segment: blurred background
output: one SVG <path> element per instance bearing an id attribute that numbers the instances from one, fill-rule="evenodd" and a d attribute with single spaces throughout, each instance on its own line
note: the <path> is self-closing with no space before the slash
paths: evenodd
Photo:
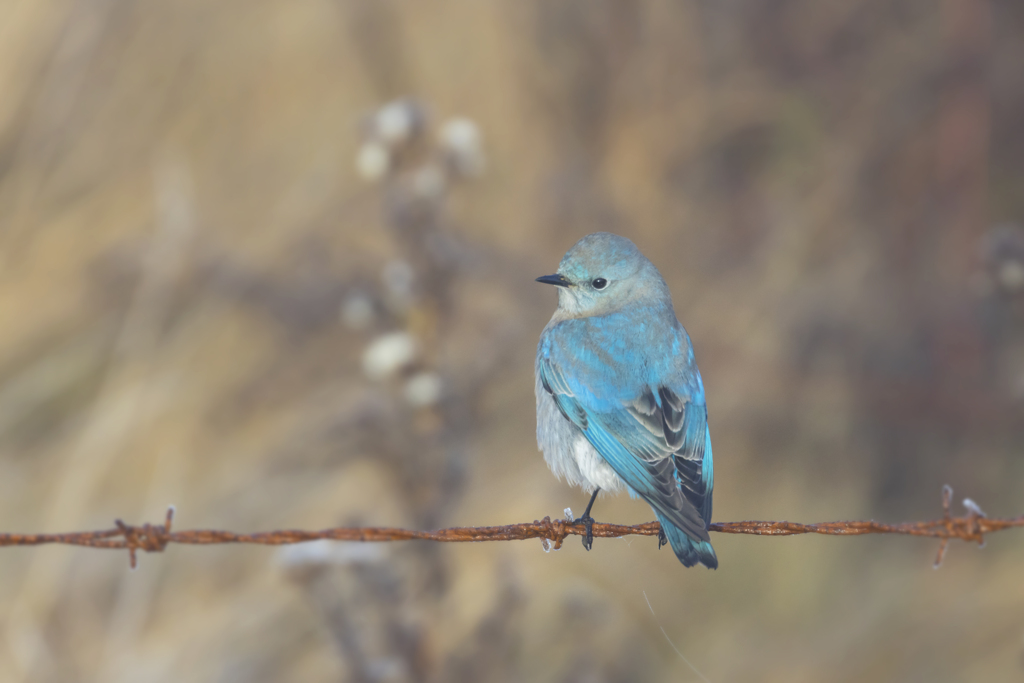
<path id="1" fill-rule="evenodd" d="M 553 478 L 535 447 L 532 364 L 537 337 L 556 304 L 552 290 L 536 283 L 582 235 L 602 229 L 631 237 L 665 275 L 703 371 L 716 457 L 715 520 L 920 520 L 938 517 L 943 483 L 998 517 L 1024 513 L 1024 3 L 1013 0 L 538 1 L 232 0 L 159 3 L 101 0 L 3 0 L 0 19 L 0 530 L 30 532 L 109 528 L 113 519 L 159 522 L 173 502 L 177 527 L 257 530 L 366 524 L 429 528 L 521 522 L 583 509 L 588 497 Z M 575 537 L 548 554 L 539 543 L 172 547 L 130 571 L 125 553 L 54 547 L 0 551 L 0 681 L 1003 681 L 1024 679 L 1024 536 L 1013 531 L 991 537 L 983 550 L 957 542 L 934 572 L 935 541 L 897 537 L 714 537 L 722 568 L 685 570 L 651 538 L 598 539 L 588 554 Z M 597 520 L 636 524 L 653 518 L 647 505 L 623 496 L 597 501 Z"/>

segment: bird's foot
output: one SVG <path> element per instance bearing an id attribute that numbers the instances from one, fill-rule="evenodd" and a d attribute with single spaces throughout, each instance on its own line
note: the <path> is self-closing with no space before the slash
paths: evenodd
<path id="1" fill-rule="evenodd" d="M 660 550 L 664 545 L 668 544 L 668 540 L 665 534 L 664 530 L 659 528 L 658 537 L 658 549 Z"/>
<path id="2" fill-rule="evenodd" d="M 585 515 L 572 521 L 574 525 L 583 524 L 586 532 L 582 541 L 584 547 L 587 551 L 591 550 L 593 541 L 593 525 L 595 520 L 587 514 L 583 514 Z"/>

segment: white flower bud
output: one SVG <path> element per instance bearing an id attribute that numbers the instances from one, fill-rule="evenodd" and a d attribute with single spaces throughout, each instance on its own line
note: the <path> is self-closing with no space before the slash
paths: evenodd
<path id="1" fill-rule="evenodd" d="M 416 122 L 412 104 L 405 100 L 399 100 L 390 103 L 381 108 L 374 117 L 373 125 L 375 134 L 379 140 L 389 147 L 393 147 L 403 144 L 411 137 Z"/>
<path id="2" fill-rule="evenodd" d="M 363 353 L 362 362 L 363 370 L 367 377 L 374 380 L 382 380 L 394 374 L 411 363 L 416 358 L 418 351 L 416 340 L 407 332 L 402 331 L 385 334 L 373 340 Z"/>
<path id="3" fill-rule="evenodd" d="M 473 121 L 467 118 L 455 118 L 446 122 L 442 127 L 440 133 L 441 148 L 449 159 L 457 172 L 465 176 L 476 176 L 483 172 L 484 160 L 479 129 Z"/>
<path id="4" fill-rule="evenodd" d="M 432 372 L 423 372 L 414 376 L 407 381 L 404 392 L 406 400 L 409 404 L 415 407 L 424 407 L 436 404 L 442 395 L 443 383 L 439 376 Z"/>
<path id="5" fill-rule="evenodd" d="M 387 561 L 387 551 L 379 544 L 345 543 L 323 539 L 287 546 L 278 550 L 275 556 L 276 563 L 287 571 L 328 566 L 371 565 Z"/>
<path id="6" fill-rule="evenodd" d="M 373 303 L 364 293 L 356 292 L 347 296 L 341 307 L 341 321 L 348 328 L 354 330 L 363 330 L 368 328 L 373 322 L 375 315 Z"/>
<path id="7" fill-rule="evenodd" d="M 364 143 L 357 154 L 356 165 L 357 171 L 362 178 L 368 181 L 378 181 L 386 175 L 390 166 L 390 155 L 387 149 L 381 144 L 374 141 Z"/>

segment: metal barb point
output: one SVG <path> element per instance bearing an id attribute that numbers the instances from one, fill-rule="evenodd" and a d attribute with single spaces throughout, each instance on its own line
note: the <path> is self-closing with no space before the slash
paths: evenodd
<path id="1" fill-rule="evenodd" d="M 567 533 L 565 522 L 558 520 L 552 521 L 550 516 L 546 516 L 541 520 L 534 522 L 544 527 L 541 537 L 551 543 L 551 549 L 556 550 L 560 549 Z"/>
<path id="2" fill-rule="evenodd" d="M 128 548 L 129 554 L 130 568 L 134 571 L 137 567 L 136 545 L 134 535 L 134 529 L 125 523 L 120 519 L 116 519 L 115 524 L 120 531 L 123 537 L 125 546 Z"/>
<path id="3" fill-rule="evenodd" d="M 933 565 L 933 569 L 939 569 L 943 562 L 946 552 L 948 544 L 948 539 L 943 538 L 940 542 L 939 549 L 935 561 Z"/>
<path id="4" fill-rule="evenodd" d="M 942 493 L 942 504 L 945 518 L 949 519 L 950 516 L 951 506 L 953 495 L 953 488 L 947 484 L 943 486 Z"/>
<path id="5" fill-rule="evenodd" d="M 140 548 L 146 552 L 162 552 L 171 541 L 170 531 L 174 513 L 174 509 L 172 505 L 167 512 L 164 525 L 154 525 L 147 523 L 140 526 L 135 526 L 124 523 L 122 519 L 116 519 L 115 524 L 122 539 L 121 543 L 118 547 L 128 548 L 129 554 L 130 566 L 133 570 L 137 568 L 137 552 Z"/>

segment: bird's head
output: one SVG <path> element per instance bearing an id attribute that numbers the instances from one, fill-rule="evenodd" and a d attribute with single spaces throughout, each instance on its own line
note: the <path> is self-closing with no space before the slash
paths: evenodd
<path id="1" fill-rule="evenodd" d="M 555 274 L 539 277 L 538 282 L 555 285 L 559 288 L 559 310 L 567 317 L 588 317 L 609 314 L 638 301 L 665 302 L 671 305 L 667 287 L 658 271 L 630 240 L 613 234 L 601 232 L 588 235 L 575 244 L 563 257 Z"/>

